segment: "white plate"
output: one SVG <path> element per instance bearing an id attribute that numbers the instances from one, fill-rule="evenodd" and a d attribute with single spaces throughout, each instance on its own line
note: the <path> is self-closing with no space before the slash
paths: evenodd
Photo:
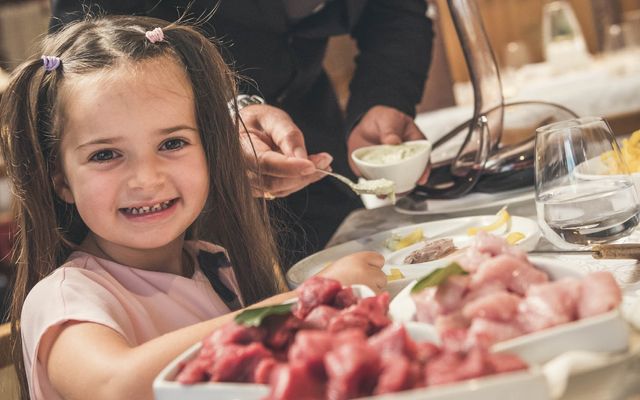
<path id="1" fill-rule="evenodd" d="M 539 368 L 532 368 L 526 371 L 520 371 L 495 375 L 427 388 L 423 388 L 377 396 L 368 397 L 367 399 L 386 400 L 395 399 L 410 400 L 414 399 L 433 400 L 452 400 L 462 398 L 472 400 L 488 400 L 512 398 L 517 398 L 523 400 L 550 400 L 548 389 L 544 376 Z M 168 365 L 158 376 L 154 381 L 153 387 L 156 400 L 261 400 L 269 394 L 269 387 L 261 384 L 217 383 L 208 382 L 190 385 L 184 385 L 174 381 L 181 365 L 196 357 L 202 346 L 198 343 L 187 350 Z M 429 341 L 436 339 L 434 330 L 428 325 L 414 322 L 405 323 L 406 330 L 412 338 L 418 342 Z"/>
<path id="2" fill-rule="evenodd" d="M 403 264 L 402 261 L 408 253 L 422 246 L 421 242 L 394 252 L 385 247 L 385 241 L 394 234 L 405 235 L 421 227 L 425 236 L 429 240 L 441 238 L 452 238 L 456 247 L 463 247 L 469 245 L 474 238 L 466 234 L 468 227 L 488 225 L 497 219 L 495 215 L 485 215 L 442 220 L 406 226 L 386 231 L 331 247 L 310 256 L 296 263 L 287 273 L 287 281 L 291 287 L 297 287 L 305 280 L 318 272 L 329 263 L 349 254 L 360 251 L 376 251 L 385 256 L 386 263 L 383 269 L 388 275 L 391 268 L 398 268 L 404 275 L 405 279 L 390 282 L 387 289 L 393 297 L 413 279 L 423 276 L 434 269 L 445 265 L 451 261 L 446 258 L 424 263 L 412 264 Z M 525 237 L 516 245 L 527 251 L 534 249 L 541 235 L 536 221 L 523 217 L 512 216 L 510 232 L 518 231 L 524 233 Z M 505 227 L 492 232 L 501 235 L 505 234 Z"/>
<path id="3" fill-rule="evenodd" d="M 575 350 L 602 352 L 619 352 L 627 350 L 629 337 L 629 327 L 617 309 L 603 314 L 560 325 L 517 337 L 494 345 L 491 350 L 498 352 L 508 352 L 516 354 L 529 364 L 536 364 L 543 363 L 565 352 Z M 416 281 L 413 281 L 398 294 L 391 302 L 389 314 L 395 322 L 407 322 L 414 320 L 416 308 L 410 296 L 410 291 Z M 566 261 L 554 260 L 542 257 L 529 257 L 530 261 L 539 268 L 547 272 L 553 281 L 566 277 L 581 277 L 585 274 L 569 267 Z"/>
<path id="4" fill-rule="evenodd" d="M 443 214 L 484 209 L 498 206 L 518 203 L 531 200 L 536 196 L 533 187 L 526 187 L 517 189 L 490 194 L 486 193 L 475 192 L 459 198 L 443 200 L 427 200 L 427 210 L 421 211 L 415 211 L 402 208 L 395 206 L 395 210 L 400 213 L 410 215 L 426 215 Z"/>

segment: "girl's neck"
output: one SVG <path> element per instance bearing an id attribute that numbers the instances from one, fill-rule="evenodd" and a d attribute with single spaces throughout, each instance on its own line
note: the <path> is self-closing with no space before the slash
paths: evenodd
<path id="1" fill-rule="evenodd" d="M 134 268 L 151 271 L 170 273 L 190 277 L 193 273 L 193 263 L 186 251 L 184 251 L 184 237 L 180 237 L 165 246 L 161 248 L 149 249 L 140 249 L 130 248 L 103 241 L 98 237 L 90 233 L 80 245 L 82 250 L 101 258 Z"/>

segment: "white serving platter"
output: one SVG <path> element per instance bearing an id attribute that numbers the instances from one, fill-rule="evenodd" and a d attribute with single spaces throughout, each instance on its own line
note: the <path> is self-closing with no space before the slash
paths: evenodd
<path id="1" fill-rule="evenodd" d="M 499 352 L 507 352 L 516 354 L 529 364 L 542 364 L 563 353 L 575 350 L 601 352 L 622 352 L 627 350 L 629 341 L 629 326 L 618 309 L 606 313 L 560 325 L 524 335 L 505 341 L 497 343 L 492 346 L 492 351 Z M 416 309 L 413 301 L 410 296 L 410 292 L 416 281 L 413 281 L 398 294 L 391 302 L 389 314 L 394 321 L 403 322 L 414 321 Z M 529 257 L 530 261 L 539 268 L 547 272 L 553 281 L 566 277 L 581 277 L 585 275 L 569 267 L 566 261 L 554 260 L 542 257 Z"/>
<path id="2" fill-rule="evenodd" d="M 460 248 L 470 245 L 475 237 L 467 235 L 467 228 L 488 225 L 496 220 L 496 215 L 483 215 L 441 220 L 405 226 L 389 230 L 331 247 L 310 256 L 296 263 L 287 273 L 287 281 L 291 287 L 297 287 L 306 279 L 316 274 L 329 263 L 349 254 L 360 251 L 375 251 L 381 253 L 385 258 L 384 272 L 389 274 L 392 268 L 398 268 L 406 278 L 390 282 L 386 290 L 394 296 L 414 279 L 425 275 L 437 268 L 443 267 L 451 261 L 447 257 L 429 262 L 413 264 L 404 264 L 403 260 L 406 255 L 422 246 L 421 242 L 396 251 L 389 250 L 384 244 L 394 233 L 403 236 L 421 227 L 425 236 L 429 240 L 443 238 L 451 238 L 456 246 Z M 511 228 L 502 227 L 490 233 L 503 236 L 510 232 L 521 232 L 526 236 L 515 245 L 526 251 L 534 250 L 540 237 L 540 232 L 537 222 L 527 218 L 516 216 L 511 216 Z"/>
<path id="3" fill-rule="evenodd" d="M 425 400 L 452 400 L 456 399 L 475 400 L 515 399 L 522 400 L 550 400 L 549 391 L 544 376 L 539 368 L 535 367 L 528 370 L 505 373 L 453 383 L 389 394 L 369 397 L 360 399 L 379 400 L 389 400 L 393 399 L 402 400 L 418 399 Z M 156 400 L 260 400 L 265 398 L 269 392 L 269 386 L 260 384 L 214 383 L 210 382 L 190 385 L 185 385 L 175 382 L 180 365 L 196 357 L 201 347 L 201 343 L 197 343 L 169 364 L 158 376 L 154 381 L 153 387 Z M 436 339 L 434 330 L 425 324 L 411 322 L 404 324 L 408 332 L 415 341 L 431 341 Z"/>
<path id="4" fill-rule="evenodd" d="M 550 400 L 549 390 L 541 369 L 535 367 L 528 370 L 505 373 L 454 383 L 365 398 L 372 400 L 389 400 L 393 399 L 404 400 L 416 399 L 429 400 L 452 400 L 456 399 L 475 400 L 513 399 L 524 400 Z M 182 365 L 197 356 L 201 347 L 201 343 L 197 343 L 184 352 L 163 369 L 153 382 L 155 400 L 262 400 L 269 394 L 269 386 L 260 384 L 224 383 L 208 382 L 190 385 L 181 384 L 175 381 Z M 415 341 L 422 342 L 427 341 L 438 342 L 436 331 L 430 325 L 414 322 L 403 323 L 409 334 Z M 353 285 L 356 296 L 363 298 L 375 295 L 367 286 Z"/>

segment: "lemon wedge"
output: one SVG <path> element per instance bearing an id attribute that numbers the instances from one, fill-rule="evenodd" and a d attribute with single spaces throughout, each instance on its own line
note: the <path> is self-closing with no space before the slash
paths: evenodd
<path id="1" fill-rule="evenodd" d="M 385 244 L 388 249 L 394 251 L 407 247 L 420 241 L 424 239 L 423 229 L 417 228 L 408 234 L 404 236 L 398 235 L 393 235 Z"/>
<path id="2" fill-rule="evenodd" d="M 493 231 L 507 224 L 507 230 L 511 229 L 510 228 L 511 220 L 511 216 L 508 212 L 506 206 L 500 209 L 496 215 L 496 220 L 492 223 L 488 225 L 477 227 L 472 227 L 468 228 L 467 233 L 470 236 L 474 236 L 480 231 Z"/>
<path id="3" fill-rule="evenodd" d="M 508 234 L 505 239 L 506 241 L 509 245 L 513 245 L 525 238 L 525 234 L 521 232 L 516 231 Z"/>
<path id="4" fill-rule="evenodd" d="M 390 282 L 402 279 L 406 278 L 405 277 L 400 270 L 401 269 L 395 268 L 390 268 L 390 274 L 387 275 L 387 282 Z"/>

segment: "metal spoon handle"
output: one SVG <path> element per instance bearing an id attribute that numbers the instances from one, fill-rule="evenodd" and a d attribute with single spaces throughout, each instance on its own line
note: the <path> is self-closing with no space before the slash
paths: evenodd
<path id="1" fill-rule="evenodd" d="M 352 181 L 346 177 L 339 174 L 328 171 L 317 169 L 317 171 L 324 173 L 333 177 L 339 180 L 347 185 L 353 189 L 354 188 L 356 184 Z"/>

